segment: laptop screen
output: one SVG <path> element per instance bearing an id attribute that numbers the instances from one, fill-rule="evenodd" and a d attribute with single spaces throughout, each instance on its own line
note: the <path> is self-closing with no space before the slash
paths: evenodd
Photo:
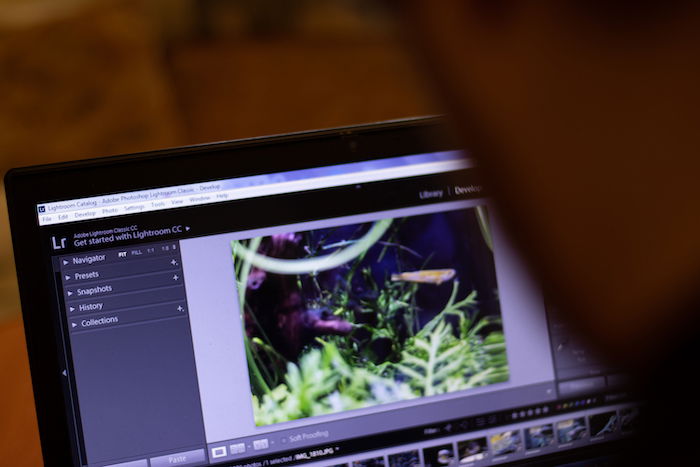
<path id="1" fill-rule="evenodd" d="M 541 289 L 531 279 L 510 245 L 481 185 L 478 168 L 460 151 L 443 151 L 121 192 L 37 203 L 35 220 L 48 241 L 65 358 L 62 364 L 76 457 L 87 466 L 176 466 L 223 465 L 258 467 L 277 465 L 429 466 L 498 464 L 558 454 L 626 437 L 632 431 L 639 408 L 622 391 L 623 376 L 598 362 L 546 305 Z"/>

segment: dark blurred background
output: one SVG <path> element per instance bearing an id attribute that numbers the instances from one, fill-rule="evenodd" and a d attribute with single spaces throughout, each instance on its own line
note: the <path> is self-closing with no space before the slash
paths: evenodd
<path id="1" fill-rule="evenodd" d="M 430 114 L 441 113 L 400 38 L 391 16 L 370 0 L 0 0 L 0 169 L 114 154 Z M 0 388 L 0 452 L 15 465 L 38 465 L 41 461 L 16 288 L 3 190 L 0 209 L 0 373 L 14 379 Z"/>

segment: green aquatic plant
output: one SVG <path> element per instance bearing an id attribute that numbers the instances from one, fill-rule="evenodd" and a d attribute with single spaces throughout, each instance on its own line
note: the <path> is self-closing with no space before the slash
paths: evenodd
<path id="1" fill-rule="evenodd" d="M 454 343 L 450 341 L 454 339 L 450 325 L 441 321 L 425 339 L 417 336 L 402 354 L 402 362 L 396 365 L 398 371 L 409 378 L 410 384 L 418 392 L 426 396 L 448 392 L 448 378 L 464 365 L 464 357 L 460 350 L 467 344 L 462 342 Z"/>
<path id="2" fill-rule="evenodd" d="M 332 413 L 457 391 L 504 381 L 508 378 L 504 341 L 501 333 L 491 333 L 486 339 L 466 340 L 454 336 L 451 325 L 441 320 L 432 331 L 414 339 L 408 343 L 399 362 L 376 365 L 369 363 L 362 366 L 348 361 L 336 344 L 319 340 L 321 347 L 308 350 L 297 363 L 289 362 L 284 382 L 262 396 L 253 395 L 253 405 L 256 425 L 264 425 Z"/>
<path id="3" fill-rule="evenodd" d="M 485 242 L 491 251 L 493 251 L 493 243 L 487 209 L 485 206 L 476 206 L 475 209 L 476 214 L 480 229 L 481 229 L 482 235 Z"/>
<path id="4" fill-rule="evenodd" d="M 422 396 L 442 394 L 507 380 L 508 375 L 506 358 L 499 359 L 497 355 L 505 352 L 505 345 L 501 333 L 489 333 L 489 342 L 476 338 L 469 338 L 463 335 L 455 337 L 451 325 L 441 320 L 430 333 L 416 337 L 407 343 L 401 363 L 396 364 L 397 371 L 409 380 L 412 388 Z"/>
<path id="5" fill-rule="evenodd" d="M 393 219 L 383 219 L 374 223 L 366 234 L 351 245 L 327 255 L 316 257 L 309 257 L 301 259 L 279 259 L 259 254 L 256 248 L 248 248 L 240 242 L 233 240 L 232 245 L 233 256 L 242 259 L 245 263 L 249 263 L 266 271 L 279 274 L 314 274 L 318 272 L 335 268 L 347 263 L 362 255 L 378 241 L 391 225 Z"/>
<path id="6" fill-rule="evenodd" d="M 374 373 L 367 368 L 356 367 L 345 361 L 336 346 L 331 343 L 323 343 L 322 348 L 313 348 L 302 356 L 298 364 L 289 362 L 284 382 L 262 397 L 253 396 L 253 405 L 256 425 L 265 425 L 302 418 L 338 412 L 417 397 L 405 383 L 401 383 Z"/>
<path id="7" fill-rule="evenodd" d="M 259 365 L 260 359 L 257 353 L 258 347 L 251 344 L 249 337 L 244 334 L 244 341 L 245 352 L 251 378 L 251 384 L 257 393 L 270 393 L 270 388 L 266 379 L 263 373 L 265 366 Z M 241 316 L 240 317 L 242 324 L 244 321 L 244 310 L 246 310 L 246 305 L 245 300 L 248 277 L 252 267 L 251 261 L 247 259 L 241 262 L 234 262 L 235 266 L 235 276 L 237 279 L 237 289 Z M 250 240 L 248 246 L 251 249 L 257 251 L 263 237 L 257 237 Z M 237 256 L 239 248 L 243 245 L 237 242 L 232 244 L 232 253 L 234 258 Z"/>
<path id="8" fill-rule="evenodd" d="M 298 273 L 293 276 L 299 290 L 309 291 L 306 304 L 309 309 L 324 310 L 352 324 L 352 331 L 348 336 L 326 335 L 305 346 L 295 361 L 289 361 L 275 350 L 245 298 L 247 278 L 256 258 L 242 251 L 256 252 L 261 239 L 254 239 L 248 242 L 233 242 L 238 294 L 241 307 L 251 326 L 257 329 L 257 337 L 244 337 L 253 395 L 253 405 L 256 425 L 265 425 L 410 399 L 437 395 L 505 381 L 509 378 L 505 343 L 500 316 L 480 315 L 480 303 L 476 291 L 461 292 L 459 280 L 453 280 L 450 296 L 440 311 L 425 322 L 425 311 L 418 306 L 416 296 L 421 287 L 435 287 L 408 281 L 392 281 L 391 277 L 375 278 L 366 259 L 367 248 L 342 266 L 342 273 L 331 289 L 322 288 L 316 271 Z M 391 223 L 379 224 L 386 232 L 381 236 L 373 236 L 374 248 L 381 248 L 379 260 L 392 254 L 399 271 L 414 270 L 419 259 L 423 269 L 429 268 L 431 256 L 423 257 L 400 243 L 398 233 L 403 221 L 398 219 Z M 347 251 L 358 243 L 356 239 L 369 238 L 359 227 L 350 238 L 341 242 L 327 243 L 328 234 L 314 238 L 306 233 L 307 254 L 309 258 L 320 255 L 331 258 L 334 253 L 324 253 L 337 248 Z M 487 248 L 492 246 L 486 211 L 475 212 Z M 353 287 L 353 279 L 364 285 L 360 295 Z M 403 265 L 408 256 L 413 267 L 406 270 Z"/>

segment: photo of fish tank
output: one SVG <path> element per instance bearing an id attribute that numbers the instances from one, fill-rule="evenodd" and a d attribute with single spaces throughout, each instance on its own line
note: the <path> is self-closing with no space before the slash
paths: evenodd
<path id="1" fill-rule="evenodd" d="M 439 467 L 450 466 L 454 464 L 455 458 L 453 445 L 449 444 L 436 446 L 423 449 L 424 461 L 425 467 Z"/>
<path id="2" fill-rule="evenodd" d="M 558 440 L 560 444 L 567 443 L 583 439 L 588 435 L 588 431 L 584 417 L 581 417 L 562 421 L 556 424 Z"/>
<path id="3" fill-rule="evenodd" d="M 591 435 L 593 437 L 598 437 L 611 434 L 617 431 L 619 423 L 617 412 L 613 411 L 596 414 L 589 416 L 589 423 Z"/>
<path id="4" fill-rule="evenodd" d="M 460 442 L 457 445 L 460 464 L 466 464 L 484 460 L 488 457 L 488 446 L 486 437 L 481 437 Z"/>
<path id="5" fill-rule="evenodd" d="M 552 424 L 546 424 L 531 427 L 524 430 L 525 438 L 525 446 L 526 450 L 530 450 L 548 447 L 554 443 L 554 432 Z"/>
<path id="6" fill-rule="evenodd" d="M 389 467 L 421 467 L 421 464 L 418 450 L 413 450 L 390 455 L 388 457 Z"/>
<path id="7" fill-rule="evenodd" d="M 231 249 L 237 280 L 236 286 L 245 327 L 245 346 L 255 422 L 260 426 L 391 403 L 440 395 L 507 381 L 509 374 L 488 217 L 485 207 L 479 207 L 272 235 L 231 242 Z"/>
<path id="8" fill-rule="evenodd" d="M 384 467 L 385 465 L 384 459 L 381 456 L 376 458 L 365 459 L 361 460 L 352 462 L 352 467 Z"/>
<path id="9" fill-rule="evenodd" d="M 493 456 L 502 456 L 520 451 L 522 446 L 522 441 L 520 431 L 509 430 L 504 432 L 493 435 L 490 438 L 491 449 L 493 453 Z"/>

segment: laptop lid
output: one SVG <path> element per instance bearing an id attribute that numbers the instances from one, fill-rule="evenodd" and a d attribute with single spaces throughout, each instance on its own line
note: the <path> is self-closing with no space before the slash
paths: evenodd
<path id="1" fill-rule="evenodd" d="M 640 407 L 623 389 L 624 376 L 596 360 L 552 311 L 507 241 L 480 179 L 479 169 L 436 119 L 421 119 L 184 148 L 10 171 L 5 180 L 44 459 L 47 464 L 84 466 L 325 465 L 478 465 L 591 458 L 611 453 L 632 433 Z"/>

